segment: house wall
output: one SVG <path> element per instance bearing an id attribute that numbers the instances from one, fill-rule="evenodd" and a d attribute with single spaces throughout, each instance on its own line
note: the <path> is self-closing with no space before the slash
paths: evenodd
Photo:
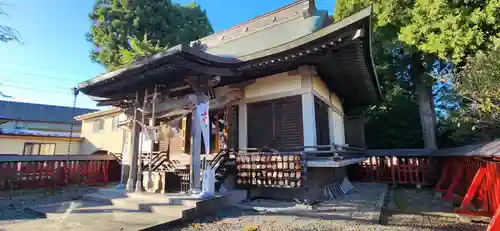
<path id="1" fill-rule="evenodd" d="M 56 145 L 55 150 L 55 154 L 68 154 L 68 150 L 69 140 L 66 138 L 41 137 L 31 137 L 3 135 L 0 135 L 0 154 L 23 154 L 24 144 L 28 142 L 31 143 L 53 143 Z M 72 140 L 71 145 L 70 154 L 79 154 L 81 140 Z"/>
<path id="2" fill-rule="evenodd" d="M 281 73 L 281 74 L 274 75 L 258 79 L 253 83 L 249 84 L 244 90 L 244 99 L 246 103 L 267 100 L 271 99 L 280 98 L 280 94 L 290 92 L 301 88 L 301 77 L 296 74 Z"/>
<path id="3" fill-rule="evenodd" d="M 239 140 L 238 144 L 240 148 L 247 148 L 247 126 L 248 122 L 247 113 L 247 104 L 262 101 L 281 98 L 289 96 L 298 95 L 302 96 L 303 137 L 305 146 L 312 146 L 316 145 L 316 134 L 314 104 L 314 96 L 318 97 L 329 106 L 329 130 L 331 143 L 341 144 L 345 144 L 344 125 L 344 115 L 342 103 L 339 98 L 334 92 L 330 92 L 326 85 L 317 74 L 313 67 L 305 66 L 301 66 L 297 70 L 260 78 L 255 80 L 233 86 L 220 87 L 215 90 L 217 95 L 223 92 L 227 92 L 235 88 L 239 88 L 243 90 L 244 94 L 243 98 L 238 104 L 239 116 L 238 120 Z"/>
<path id="4" fill-rule="evenodd" d="M 314 96 L 318 97 L 329 106 L 329 130 L 331 143 L 340 144 L 345 144 L 344 123 L 344 115 L 342 103 L 340 99 L 334 92 L 330 92 L 326 85 L 316 73 L 315 68 L 307 66 L 300 66 L 297 70 L 260 78 L 254 81 L 246 83 L 244 90 L 244 98 L 239 104 L 239 147 L 243 148 L 247 148 L 247 116 L 247 104 L 250 103 L 285 97 L 295 95 L 302 95 L 302 100 L 303 134 L 305 146 L 313 146 L 317 144 L 316 139 L 316 133 L 314 101 Z"/>
<path id="5" fill-rule="evenodd" d="M 103 116 L 94 117 L 82 120 L 82 124 L 81 137 L 84 139 L 81 143 L 80 150 L 81 154 L 91 154 L 98 150 L 104 150 L 115 153 L 122 153 L 124 146 L 124 140 L 129 137 L 124 137 L 126 132 L 126 134 L 131 135 L 120 128 L 114 131 L 113 132 L 112 125 L 112 120 L 113 116 L 119 116 L 119 121 L 122 121 L 126 119 L 125 113 L 117 112 L 116 113 L 101 115 Z M 98 119 L 104 119 L 104 129 L 98 132 L 94 132 L 93 128 L 94 120 Z"/>
<path id="6" fill-rule="evenodd" d="M 245 113 L 241 113 L 246 107 L 246 102 L 253 101 L 248 99 L 249 95 L 248 92 L 252 93 L 252 97 L 261 100 L 278 96 L 283 97 L 291 95 L 301 95 L 302 99 L 303 127 L 304 146 L 313 146 L 317 145 L 316 129 L 315 95 L 328 106 L 329 137 L 331 143 L 340 144 L 345 144 L 344 123 L 344 113 L 342 103 L 340 99 L 335 93 L 330 91 L 326 85 L 318 75 L 314 67 L 302 66 L 295 71 L 284 73 L 279 75 L 266 77 L 246 87 L 245 92 L 245 102 L 240 103 L 240 147 L 246 147 L 246 120 L 252 118 L 247 118 Z M 338 185 L 345 175 L 346 171 L 345 166 L 340 168 L 308 168 L 307 188 L 293 189 L 259 188 L 252 188 L 250 191 L 250 197 L 266 197 L 278 199 L 308 198 L 313 200 L 320 199 L 322 194 L 321 190 L 324 186 L 336 183 Z M 308 148 L 305 150 L 314 150 L 314 148 Z"/>
<path id="7" fill-rule="evenodd" d="M 329 118 L 330 126 L 329 130 L 330 132 L 330 142 L 341 145 L 345 144 L 344 119 L 344 112 L 342 104 L 339 97 L 333 92 L 330 92 L 326 85 L 323 81 L 319 76 L 312 76 L 312 87 L 314 94 L 324 102 L 329 105 Z"/>

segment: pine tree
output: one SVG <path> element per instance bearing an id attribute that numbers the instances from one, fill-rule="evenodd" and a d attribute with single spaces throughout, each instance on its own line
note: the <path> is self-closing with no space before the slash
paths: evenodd
<path id="1" fill-rule="evenodd" d="M 151 54 L 179 44 L 199 39 L 213 32 L 213 30 L 204 11 L 196 3 L 191 3 L 185 6 L 175 3 L 170 0 L 97 0 L 89 17 L 93 24 L 86 38 L 95 46 L 90 54 L 90 58 L 94 61 L 103 65 L 109 70 L 113 70 L 123 66 L 129 63 L 140 56 Z"/>

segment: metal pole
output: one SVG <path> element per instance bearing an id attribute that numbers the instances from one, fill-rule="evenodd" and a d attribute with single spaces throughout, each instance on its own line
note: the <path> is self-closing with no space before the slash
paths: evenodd
<path id="1" fill-rule="evenodd" d="M 144 140 L 144 135 L 145 135 L 144 131 L 145 123 L 145 115 L 144 111 L 146 107 L 148 96 L 148 90 L 146 89 L 144 94 L 143 107 L 142 105 L 141 115 L 142 113 L 141 120 L 141 129 L 139 153 L 138 164 L 137 179 L 136 183 L 135 192 L 141 192 L 142 190 L 142 159 L 143 153 L 142 149 Z"/>
<path id="2" fill-rule="evenodd" d="M 150 151 L 148 161 L 148 189 L 150 189 L 153 187 L 152 174 L 152 155 L 154 148 L 154 138 L 156 121 L 155 112 L 155 108 L 157 93 L 157 86 L 155 83 L 154 88 L 154 92 L 152 100 L 152 112 L 150 123 L 150 136 L 151 140 L 150 145 Z"/>
<path id="3" fill-rule="evenodd" d="M 129 161 L 130 164 L 129 169 L 129 174 L 127 182 L 126 189 L 128 192 L 132 192 L 134 188 L 134 183 L 136 179 L 137 173 L 138 158 L 140 131 L 139 129 L 140 127 L 137 120 L 138 120 L 138 110 L 137 105 L 140 99 L 138 90 L 137 92 L 136 90 L 136 99 L 134 103 L 133 110 L 132 126 L 131 137 L 131 147 L 132 147 L 130 160 Z"/>

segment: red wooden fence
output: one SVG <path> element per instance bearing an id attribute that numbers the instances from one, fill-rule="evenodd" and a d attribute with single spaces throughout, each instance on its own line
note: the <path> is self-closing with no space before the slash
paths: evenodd
<path id="1" fill-rule="evenodd" d="M 436 191 L 445 193 L 443 199 L 447 200 L 460 199 L 461 205 L 457 212 L 464 214 L 486 216 L 492 216 L 500 206 L 500 159 L 496 158 L 453 157 L 449 157 L 443 165 L 443 172 L 439 181 L 436 186 Z M 478 209 L 471 212 L 470 207 L 472 205 Z"/>
<path id="2" fill-rule="evenodd" d="M 390 156 L 383 157 L 371 157 L 350 169 L 350 176 L 354 181 L 365 182 L 391 183 L 394 184 L 417 184 L 426 185 L 430 184 L 428 178 L 430 166 L 427 157 L 402 157 Z"/>
<path id="3" fill-rule="evenodd" d="M 111 182 L 120 180 L 120 165 L 114 156 L 107 156 L 71 155 L 33 156 L 11 155 L 0 155 L 0 190 L 13 190 L 63 186 L 69 184 L 90 184 Z"/>
<path id="4" fill-rule="evenodd" d="M 397 184 L 430 185 L 434 183 L 434 179 L 429 179 L 431 175 L 436 175 L 439 179 L 435 187 L 435 191 L 443 193 L 443 200 L 458 200 L 462 203 L 456 211 L 457 213 L 478 216 L 489 216 L 493 218 L 487 231 L 500 230 L 500 157 L 474 156 L 436 156 L 431 158 L 437 161 L 431 165 L 429 157 L 419 157 L 373 156 L 350 169 L 350 176 L 354 181 L 388 183 Z M 433 167 L 442 170 L 440 174 L 433 174 L 431 170 Z"/>

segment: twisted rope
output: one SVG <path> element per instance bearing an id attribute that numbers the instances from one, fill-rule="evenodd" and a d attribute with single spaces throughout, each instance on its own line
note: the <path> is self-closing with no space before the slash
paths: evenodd
<path id="1" fill-rule="evenodd" d="M 72 114 L 70 128 L 68 144 L 68 148 L 67 157 L 65 164 L 64 170 L 65 174 L 65 180 L 64 178 L 65 185 L 68 185 L 69 181 L 69 166 L 70 162 L 69 157 L 71 153 L 71 148 L 72 138 L 74 126 L 75 119 L 73 118 L 75 117 L 76 105 L 77 96 L 79 92 L 77 88 L 72 88 L 73 93 L 74 97 L 73 105 L 72 110 Z"/>

